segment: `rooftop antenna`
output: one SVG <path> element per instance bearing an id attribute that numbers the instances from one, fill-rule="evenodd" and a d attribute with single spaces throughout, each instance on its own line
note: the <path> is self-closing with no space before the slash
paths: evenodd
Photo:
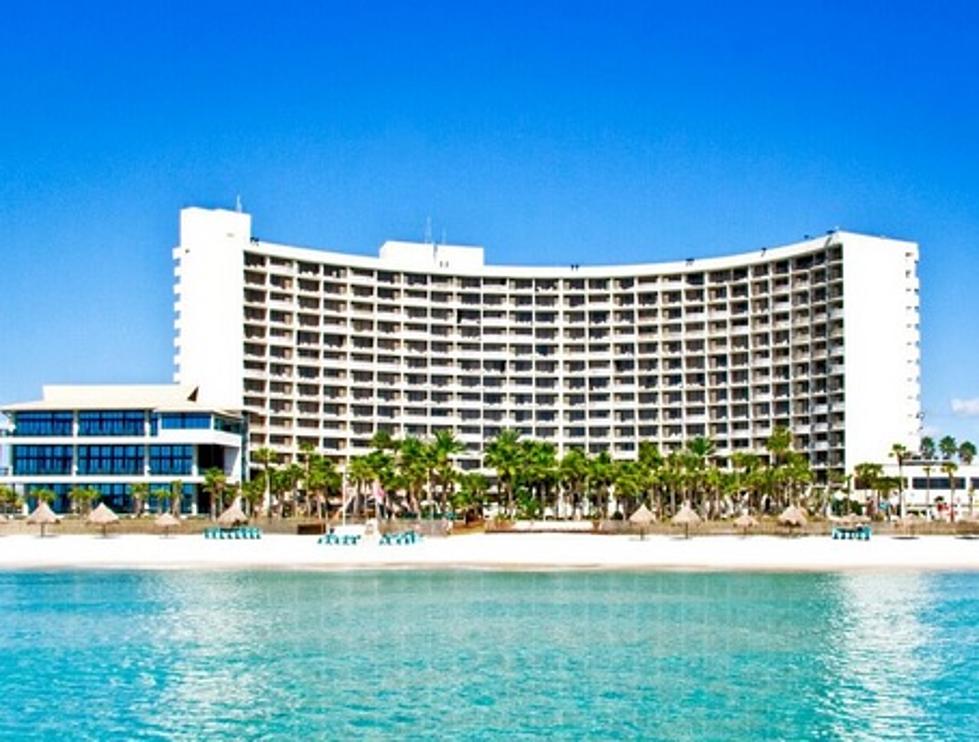
<path id="1" fill-rule="evenodd" d="M 236 202 L 235 209 L 237 213 L 242 213 L 243 210 L 242 201 L 240 194 L 236 194 Z"/>
<path id="2" fill-rule="evenodd" d="M 447 233 L 445 227 L 442 228 L 441 237 L 441 244 L 446 246 L 447 242 Z"/>
<path id="3" fill-rule="evenodd" d="M 426 220 L 424 239 L 425 244 L 432 244 L 432 227 L 431 218 L 429 215 Z"/>

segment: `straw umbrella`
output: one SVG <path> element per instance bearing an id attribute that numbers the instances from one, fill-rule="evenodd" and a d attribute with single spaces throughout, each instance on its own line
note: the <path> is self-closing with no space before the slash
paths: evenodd
<path id="1" fill-rule="evenodd" d="M 743 537 L 747 535 L 748 529 L 757 527 L 759 524 L 758 520 L 754 517 L 747 513 L 742 513 L 733 523 L 734 527 L 741 530 Z"/>
<path id="2" fill-rule="evenodd" d="M 179 520 L 170 513 L 168 512 L 163 513 L 154 520 L 156 526 L 162 528 L 164 533 L 164 537 L 169 537 L 169 533 L 171 529 L 179 526 Z"/>
<path id="3" fill-rule="evenodd" d="M 58 516 L 53 512 L 48 504 L 42 500 L 31 514 L 27 517 L 27 523 L 40 525 L 40 535 L 43 539 L 45 535 L 45 527 L 48 525 L 58 524 L 59 520 Z"/>
<path id="4" fill-rule="evenodd" d="M 644 503 L 630 516 L 629 521 L 634 524 L 639 526 L 640 534 L 640 540 L 644 540 L 645 534 L 645 527 L 656 520 L 655 515 L 647 508 Z"/>
<path id="5" fill-rule="evenodd" d="M 689 538 L 689 530 L 691 525 L 698 525 L 701 521 L 700 516 L 690 507 L 688 503 L 684 503 L 680 511 L 675 514 L 671 520 L 672 525 L 680 525 L 684 527 L 684 532 L 685 538 Z"/>
<path id="6" fill-rule="evenodd" d="M 241 523 L 247 523 L 248 517 L 243 511 L 237 498 L 232 503 L 218 518 L 218 524 L 224 528 L 232 527 Z"/>
<path id="7" fill-rule="evenodd" d="M 805 512 L 797 506 L 791 505 L 784 510 L 778 517 L 778 522 L 783 525 L 789 528 L 800 528 L 807 523 L 807 518 Z"/>
<path id="8" fill-rule="evenodd" d="M 87 521 L 90 524 L 101 526 L 102 535 L 103 539 L 107 537 L 107 527 L 118 522 L 120 518 L 103 502 L 98 505 L 88 516 Z"/>

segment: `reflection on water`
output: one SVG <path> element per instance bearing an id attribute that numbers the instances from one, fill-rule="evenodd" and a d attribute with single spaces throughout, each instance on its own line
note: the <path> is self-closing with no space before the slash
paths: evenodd
<path id="1" fill-rule="evenodd" d="M 825 656 L 827 674 L 836 679 L 826 698 L 835 717 L 834 733 L 841 738 L 856 737 L 879 739 L 888 736 L 906 738 L 940 733 L 940 720 L 929 717 L 928 710 L 941 700 L 924 698 L 942 669 L 934 664 L 942 657 L 928 650 L 931 629 L 921 618 L 928 606 L 942 597 L 931 593 L 932 577 L 911 573 L 896 575 L 845 574 L 839 578 L 839 604 L 832 616 L 833 632 L 837 639 Z M 849 719 L 861 718 L 860 733 L 855 735 Z"/>
<path id="2" fill-rule="evenodd" d="M 489 737 L 732 739 L 737 738 L 970 739 L 979 737 L 979 709 L 973 699 L 979 686 L 979 576 L 955 574 L 751 575 L 747 574 L 393 573 L 310 574 L 252 572 L 0 574 L 0 690 L 0 736 L 225 738 L 372 737 L 376 738 Z"/>

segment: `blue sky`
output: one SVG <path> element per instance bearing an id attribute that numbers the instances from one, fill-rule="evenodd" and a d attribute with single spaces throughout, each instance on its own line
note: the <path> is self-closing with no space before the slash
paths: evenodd
<path id="1" fill-rule="evenodd" d="M 34 398 L 44 382 L 156 382 L 169 380 L 172 360 L 171 247 L 177 240 L 177 210 L 185 205 L 231 206 L 240 192 L 259 236 L 289 243 L 371 253 L 386 238 L 420 238 L 430 215 L 436 236 L 485 245 L 491 262 L 573 263 L 641 261 L 708 255 L 784 243 L 834 227 L 915 239 L 922 249 L 923 395 L 927 426 L 979 439 L 979 354 L 977 335 L 979 252 L 979 7 L 972 3 L 512 3 L 305 4 L 285 1 L 257 12 L 247 3 L 86 4 L 5 3 L 0 28 L 0 256 L 0 402 Z"/>

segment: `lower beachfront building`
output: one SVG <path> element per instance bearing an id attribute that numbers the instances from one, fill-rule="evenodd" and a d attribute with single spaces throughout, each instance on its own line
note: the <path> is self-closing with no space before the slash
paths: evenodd
<path id="1" fill-rule="evenodd" d="M 238 412 L 216 408 L 197 402 L 197 388 L 177 385 L 93 386 L 44 386 L 42 400 L 0 406 L 9 422 L 0 439 L 4 463 L 0 473 L 0 485 L 11 487 L 31 506 L 33 492 L 43 488 L 56 494 L 52 507 L 58 512 L 70 511 L 69 493 L 74 487 L 94 488 L 100 492 L 100 500 L 118 512 L 133 512 L 132 486 L 138 482 L 148 485 L 150 497 L 145 505 L 151 508 L 158 497 L 169 497 L 174 483 L 180 481 L 182 493 L 181 512 L 191 513 L 203 512 L 207 498 L 202 489 L 206 469 L 221 469 L 230 484 L 240 482 L 244 471 L 244 421 Z"/>
<path id="2" fill-rule="evenodd" d="M 906 513 L 924 517 L 930 520 L 948 520 L 953 506 L 955 519 L 970 518 L 979 515 L 979 465 L 974 463 L 954 465 L 951 471 L 945 470 L 949 460 L 940 459 L 930 460 L 914 458 L 907 461 L 900 467 L 892 460 L 880 462 L 883 477 L 890 479 L 891 484 L 884 490 L 885 499 L 894 514 L 898 514 L 902 493 Z M 871 501 L 880 495 L 866 488 L 854 492 L 852 496 L 859 501 Z M 903 482 L 903 486 L 898 486 L 897 482 Z"/>

